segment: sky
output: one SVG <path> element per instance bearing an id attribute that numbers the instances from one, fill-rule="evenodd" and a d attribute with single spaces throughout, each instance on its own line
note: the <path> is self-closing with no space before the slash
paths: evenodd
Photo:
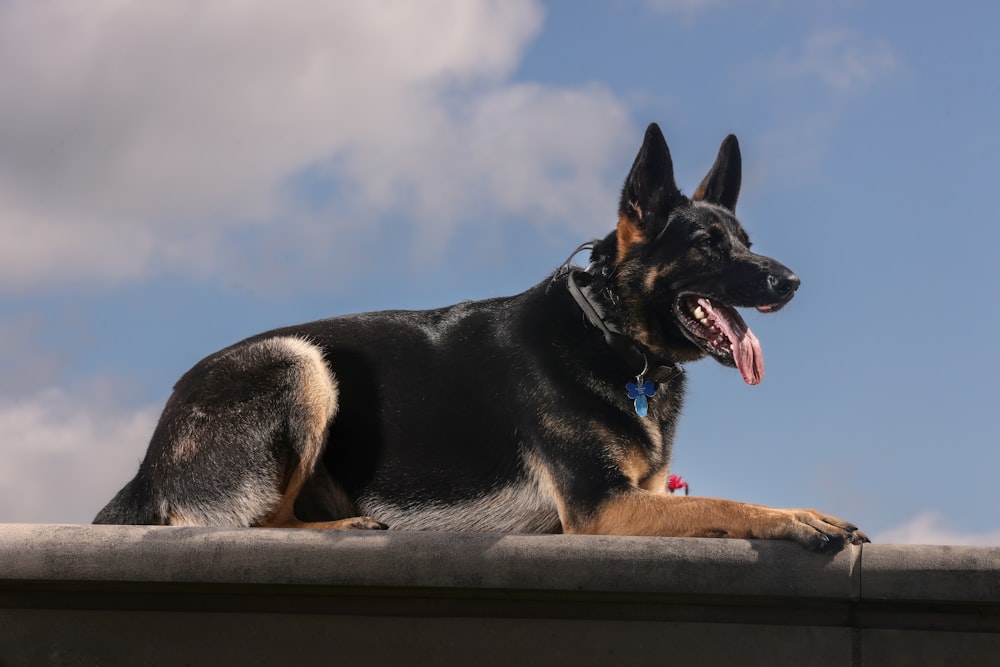
<path id="1" fill-rule="evenodd" d="M 659 122 L 670 146 L 679 185 L 690 194 L 711 165 L 723 137 L 735 132 L 743 150 L 744 182 L 737 212 L 758 250 L 791 267 L 803 280 L 796 299 L 778 315 L 745 314 L 764 348 L 767 375 L 759 387 L 745 386 L 736 370 L 705 360 L 688 365 L 689 392 L 674 448 L 674 467 L 695 493 L 786 507 L 814 507 L 855 522 L 878 542 L 1000 545 L 997 346 L 978 338 L 1000 327 L 995 250 L 1000 241 L 996 211 L 1000 119 L 1000 3 L 913 3 L 896 0 L 610 0 L 606 1 L 444 0 L 343 3 L 303 0 L 294 7 L 270 2 L 0 1 L 0 449 L 0 522 L 86 523 L 134 473 L 173 382 L 201 357 L 244 337 L 274 327 L 346 313 L 389 308 L 423 308 L 523 291 L 544 278 L 581 242 L 607 234 L 615 224 L 618 193 L 649 121 Z"/>

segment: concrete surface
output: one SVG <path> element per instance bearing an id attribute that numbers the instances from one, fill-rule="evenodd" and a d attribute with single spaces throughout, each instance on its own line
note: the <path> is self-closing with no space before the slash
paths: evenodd
<path id="1" fill-rule="evenodd" d="M 850 547 L 833 558 L 810 554 L 793 544 L 764 541 L 463 533 L 361 532 L 0 524 L 0 666 L 41 665 L 309 664 L 480 665 L 602 665 L 654 660 L 687 665 L 944 665 L 1000 664 L 1000 548 L 934 547 L 879 545 Z"/>

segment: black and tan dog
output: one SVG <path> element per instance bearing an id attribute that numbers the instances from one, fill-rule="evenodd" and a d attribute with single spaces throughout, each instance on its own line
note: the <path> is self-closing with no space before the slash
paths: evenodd
<path id="1" fill-rule="evenodd" d="M 760 345 L 734 307 L 773 312 L 791 300 L 800 280 L 778 261 L 750 252 L 750 241 L 733 214 L 742 176 L 736 137 L 727 137 L 710 172 L 689 200 L 675 185 L 670 153 L 658 126 L 650 126 L 622 191 L 617 229 L 593 245 L 587 270 L 567 265 L 523 294 L 426 311 L 393 311 L 344 316 L 272 331 L 245 340 L 202 360 L 179 380 L 164 410 L 137 474 L 96 517 L 96 523 L 380 529 L 500 531 L 791 539 L 814 551 L 831 552 L 868 539 L 851 524 L 811 510 L 785 510 L 710 498 L 672 496 L 664 490 L 685 381 L 680 364 L 708 356 L 738 369 L 747 383 L 758 384 L 764 371 Z"/>

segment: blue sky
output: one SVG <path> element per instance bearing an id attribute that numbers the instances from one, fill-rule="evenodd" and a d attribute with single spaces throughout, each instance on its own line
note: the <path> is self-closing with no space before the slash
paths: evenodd
<path id="1" fill-rule="evenodd" d="M 840 1 L 622 0 L 603 3 L 458 0 L 420 3 L 298 3 L 292 13 L 272 3 L 133 3 L 6 0 L 0 8 L 0 355 L 0 522 L 86 522 L 133 473 L 172 383 L 199 358 L 240 338 L 271 327 L 361 310 L 427 307 L 521 291 L 541 280 L 580 242 L 607 233 L 614 223 L 618 191 L 648 122 L 658 121 L 667 137 L 681 187 L 691 193 L 730 131 L 740 137 L 746 173 L 738 211 L 757 248 L 795 269 L 804 282 L 795 301 L 777 316 L 746 315 L 764 348 L 768 374 L 760 387 L 744 386 L 737 372 L 706 360 L 689 366 L 690 393 L 675 447 L 674 468 L 697 493 L 783 506 L 814 506 L 855 521 L 879 541 L 1000 544 L 996 379 L 1000 356 L 988 337 L 998 326 L 995 248 L 1000 242 L 994 198 L 1000 149 L 999 4 Z"/>

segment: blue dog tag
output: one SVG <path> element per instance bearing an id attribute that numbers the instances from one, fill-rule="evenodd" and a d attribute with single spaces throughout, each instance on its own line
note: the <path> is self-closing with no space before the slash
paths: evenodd
<path id="1" fill-rule="evenodd" d="M 655 389 L 653 381 L 647 381 L 643 382 L 640 375 L 635 383 L 627 383 L 626 387 L 629 398 L 634 399 L 634 407 L 637 414 L 641 417 L 646 417 L 648 413 L 648 404 L 647 397 L 651 397 L 655 396 Z"/>

